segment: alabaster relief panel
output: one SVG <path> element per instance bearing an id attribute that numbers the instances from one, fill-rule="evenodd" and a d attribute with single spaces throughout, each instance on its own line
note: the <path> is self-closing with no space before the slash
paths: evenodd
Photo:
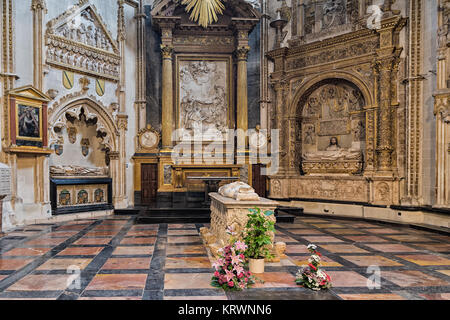
<path id="1" fill-rule="evenodd" d="M 229 71 L 230 63 L 228 59 L 190 59 L 180 58 L 178 62 L 178 128 L 182 130 L 181 137 L 194 137 L 194 133 L 202 134 L 203 140 L 212 140 L 221 139 L 223 134 L 225 134 L 229 123 L 230 91 L 230 73 Z"/>
<path id="2" fill-rule="evenodd" d="M 319 177 L 317 178 L 309 179 L 296 179 L 290 180 L 291 188 L 290 197 L 295 198 L 329 199 L 336 199 L 346 201 L 369 202 L 368 191 L 368 183 L 364 180 L 355 180 L 335 179 Z"/>
<path id="3" fill-rule="evenodd" d="M 80 7 L 75 7 L 65 13 L 61 16 L 49 22 L 47 26 L 46 39 L 47 51 L 46 58 L 48 64 L 56 67 L 80 72 L 113 80 L 117 80 L 119 76 L 120 57 L 118 55 L 117 45 L 101 20 L 100 16 L 96 12 L 95 7 L 91 5 Z"/>
<path id="4" fill-rule="evenodd" d="M 351 31 L 352 27 L 352 24 L 356 22 L 359 14 L 357 0 L 321 0 L 317 1 L 306 1 L 304 5 L 304 16 L 305 22 L 304 26 L 305 38 L 306 41 L 313 40 L 319 37 L 326 37 L 340 33 Z"/>
<path id="5" fill-rule="evenodd" d="M 302 153 L 302 165 L 304 173 L 359 173 L 362 169 L 365 135 L 365 114 L 363 108 L 365 104 L 361 91 L 350 83 L 341 81 L 329 81 L 315 87 L 309 95 L 303 99 L 302 106 L 300 133 L 297 135 L 297 139 L 301 139 Z"/>

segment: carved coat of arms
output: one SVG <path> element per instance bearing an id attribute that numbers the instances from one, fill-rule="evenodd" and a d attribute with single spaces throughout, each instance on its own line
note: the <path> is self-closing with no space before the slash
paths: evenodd
<path id="1" fill-rule="evenodd" d="M 55 152 L 58 156 L 61 156 L 63 153 L 63 145 L 59 144 L 57 144 L 54 146 Z"/>
<path id="2" fill-rule="evenodd" d="M 82 154 L 84 157 L 88 156 L 89 152 L 89 148 L 90 144 L 89 139 L 85 138 L 86 139 L 82 139 L 81 144 L 82 150 Z"/>
<path id="3" fill-rule="evenodd" d="M 76 141 L 77 133 L 77 129 L 75 127 L 71 127 L 67 129 L 69 142 L 72 144 L 74 144 Z"/>

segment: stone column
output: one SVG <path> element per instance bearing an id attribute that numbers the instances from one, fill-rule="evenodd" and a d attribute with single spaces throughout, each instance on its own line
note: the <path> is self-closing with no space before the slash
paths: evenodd
<path id="1" fill-rule="evenodd" d="M 377 151 L 378 155 L 378 170 L 386 172 L 392 171 L 392 154 L 394 150 L 393 145 L 393 133 L 392 129 L 393 121 L 393 112 L 391 108 L 391 81 L 393 64 L 394 58 L 390 56 L 377 61 L 377 67 L 379 71 L 379 75 L 380 97 L 378 115 L 379 127 Z"/>
<path id="2" fill-rule="evenodd" d="M 121 183 L 120 182 L 120 153 L 117 151 L 113 151 L 109 153 L 110 165 L 110 175 L 112 179 L 112 196 L 113 204 L 116 209 L 122 208 L 121 205 L 122 200 L 120 196 Z"/>
<path id="3" fill-rule="evenodd" d="M 31 8 L 33 12 L 33 60 L 34 64 L 33 69 L 33 84 L 37 89 L 42 90 L 43 88 L 43 15 L 46 11 L 45 0 L 33 0 Z"/>
<path id="4" fill-rule="evenodd" d="M 450 186 L 450 143 L 449 145 L 450 137 L 450 92 L 435 95 L 436 132 L 436 207 L 450 207 L 450 194 L 449 190 Z"/>
<path id="5" fill-rule="evenodd" d="M 127 207 L 127 196 L 126 192 L 127 188 L 126 177 L 126 133 L 128 129 L 128 115 L 124 114 L 117 114 L 117 123 L 119 130 L 119 137 L 118 168 L 118 172 L 116 178 L 118 179 L 117 184 L 118 188 L 115 192 L 115 199 L 116 197 L 115 205 L 116 209 L 120 208 L 119 209 Z"/>
<path id="6" fill-rule="evenodd" d="M 279 166 L 280 166 L 278 174 L 279 175 L 286 173 L 288 171 L 289 161 L 288 150 L 289 146 L 288 142 L 289 134 L 289 118 L 284 109 L 284 101 L 286 85 L 285 81 L 280 81 L 274 84 L 274 88 L 276 97 L 275 106 L 275 119 L 274 123 L 275 125 L 275 129 L 279 130 Z M 271 142 L 274 143 L 274 141 Z"/>
<path id="7" fill-rule="evenodd" d="M 118 0 L 119 9 L 118 12 L 118 35 L 117 35 L 120 54 L 120 78 L 118 86 L 119 110 L 119 112 L 125 112 L 126 110 L 126 59 L 125 51 L 126 45 L 126 34 L 125 25 L 124 10 L 124 6 L 125 0 Z"/>
<path id="8" fill-rule="evenodd" d="M 299 0 L 298 11 L 298 17 L 297 30 L 297 34 L 299 37 L 303 37 L 304 35 L 305 14 L 305 7 L 304 0 Z"/>
<path id="9" fill-rule="evenodd" d="M 243 46 L 236 49 L 237 65 L 237 113 L 236 111 L 237 119 L 236 118 L 237 125 L 237 129 L 241 130 L 245 133 L 248 129 L 248 98 L 247 75 L 247 63 L 248 55 L 250 48 L 249 46 Z M 244 150 L 239 150 L 240 148 L 247 149 L 247 140 L 245 136 L 238 136 L 238 152 Z"/>
<path id="10" fill-rule="evenodd" d="M 174 117 L 173 112 L 173 50 L 174 52 L 173 46 L 162 44 L 161 49 L 163 62 L 162 63 L 162 131 L 162 145 L 163 149 L 171 149 L 173 145 L 172 138 Z"/>
<path id="11" fill-rule="evenodd" d="M 137 63 L 137 79 L 136 102 L 136 107 L 138 111 L 138 127 L 136 132 L 146 128 L 147 121 L 146 116 L 146 70 L 145 47 L 145 22 L 146 16 L 144 12 L 143 4 L 143 0 L 139 0 L 139 5 L 136 16 L 137 26 L 137 53 L 136 57 Z"/>

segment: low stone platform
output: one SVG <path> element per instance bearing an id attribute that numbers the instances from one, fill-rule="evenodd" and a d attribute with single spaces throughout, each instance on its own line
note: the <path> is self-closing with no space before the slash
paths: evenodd
<path id="1" fill-rule="evenodd" d="M 218 250 L 228 244 L 231 236 L 227 232 L 227 228 L 231 227 L 236 234 L 235 238 L 241 240 L 243 236 L 243 232 L 248 221 L 249 209 L 260 208 L 263 212 L 268 210 L 275 211 L 279 203 L 268 199 L 262 198 L 257 201 L 239 201 L 228 197 L 224 197 L 217 193 L 210 193 L 211 201 L 211 221 L 210 228 L 201 228 L 200 232 L 205 243 L 215 257 L 218 257 Z M 270 261 L 279 262 L 284 253 L 286 245 L 284 242 L 274 243 L 275 234 L 271 233 L 272 244 L 271 249 L 275 257 Z M 266 218 L 276 223 L 275 214 Z"/>

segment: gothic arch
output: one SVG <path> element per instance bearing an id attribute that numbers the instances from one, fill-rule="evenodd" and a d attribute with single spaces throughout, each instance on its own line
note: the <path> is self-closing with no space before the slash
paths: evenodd
<path id="1" fill-rule="evenodd" d="M 309 80 L 300 87 L 295 93 L 291 103 L 289 107 L 289 114 L 291 117 L 295 117 L 301 114 L 302 110 L 298 110 L 301 106 L 301 101 L 313 90 L 319 86 L 326 81 L 333 80 L 343 80 L 348 82 L 352 84 L 358 88 L 363 95 L 366 107 L 374 105 L 374 98 L 371 91 L 365 81 L 351 73 L 346 71 L 335 71 L 321 74 Z"/>
<path id="2" fill-rule="evenodd" d="M 111 151 L 118 151 L 118 142 L 119 130 L 113 119 L 106 110 L 96 102 L 88 98 L 82 98 L 70 102 L 53 113 L 49 121 L 49 145 L 57 143 L 60 136 L 57 132 L 58 128 L 60 129 L 67 128 L 67 122 L 72 118 L 79 119 L 82 114 L 86 117 L 86 121 L 89 121 L 96 126 L 97 134 L 105 148 Z"/>

